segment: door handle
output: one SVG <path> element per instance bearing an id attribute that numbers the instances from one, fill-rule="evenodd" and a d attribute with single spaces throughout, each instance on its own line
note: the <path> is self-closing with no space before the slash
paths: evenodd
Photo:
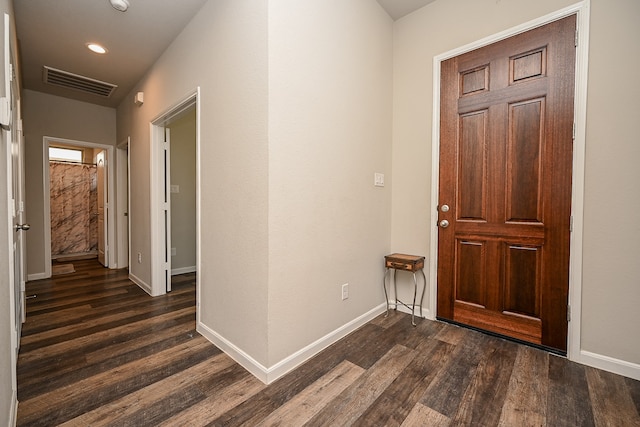
<path id="1" fill-rule="evenodd" d="M 443 228 L 447 228 L 449 225 L 449 221 L 445 219 L 446 220 L 443 220 L 439 222 L 439 226 Z"/>
<path id="2" fill-rule="evenodd" d="M 28 224 L 16 224 L 14 228 L 15 228 L 15 231 L 19 231 L 21 230 L 26 231 L 30 229 L 30 225 Z"/>

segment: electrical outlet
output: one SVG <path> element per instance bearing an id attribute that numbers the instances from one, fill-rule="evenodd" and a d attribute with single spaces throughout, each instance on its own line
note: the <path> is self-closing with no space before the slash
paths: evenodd
<path id="1" fill-rule="evenodd" d="M 138 253 L 137 254 L 138 263 L 142 263 L 142 255 L 140 252 Z"/>
<path id="2" fill-rule="evenodd" d="M 342 300 L 344 300 L 348 299 L 349 295 L 349 291 L 348 287 L 349 285 L 350 284 L 346 283 L 342 285 Z"/>

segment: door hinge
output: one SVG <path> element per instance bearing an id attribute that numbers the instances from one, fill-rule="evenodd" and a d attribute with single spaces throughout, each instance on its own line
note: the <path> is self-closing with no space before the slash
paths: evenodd
<path id="1" fill-rule="evenodd" d="M 574 47 L 577 47 L 579 43 L 579 30 L 576 28 L 574 44 Z"/>
<path id="2" fill-rule="evenodd" d="M 571 320 L 571 307 L 569 304 L 567 307 L 567 322 L 570 322 Z"/>
<path id="3" fill-rule="evenodd" d="M 570 216 L 570 232 L 573 232 L 573 216 Z"/>
<path id="4" fill-rule="evenodd" d="M 573 122 L 572 133 L 572 139 L 575 140 L 576 136 L 576 126 L 575 122 Z"/>

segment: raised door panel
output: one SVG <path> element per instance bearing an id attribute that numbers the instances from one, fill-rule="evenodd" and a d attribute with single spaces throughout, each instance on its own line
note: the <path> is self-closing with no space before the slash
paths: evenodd
<path id="1" fill-rule="evenodd" d="M 456 258 L 456 262 L 457 268 L 455 280 L 455 297 L 456 301 L 475 305 L 479 307 L 486 307 L 486 276 L 485 272 L 486 260 L 486 242 L 478 241 L 459 240 L 457 243 Z"/>
<path id="2" fill-rule="evenodd" d="M 486 177 L 487 125 L 487 111 L 480 111 L 460 116 L 460 135 L 458 147 L 458 183 L 458 189 L 457 204 L 458 219 L 475 220 L 486 220 L 486 181 Z"/>
<path id="3" fill-rule="evenodd" d="M 509 104 L 509 135 L 507 143 L 506 217 L 506 222 L 542 222 L 542 179 L 543 169 L 542 164 L 544 140 L 543 124 L 545 120 L 544 98 Z"/>

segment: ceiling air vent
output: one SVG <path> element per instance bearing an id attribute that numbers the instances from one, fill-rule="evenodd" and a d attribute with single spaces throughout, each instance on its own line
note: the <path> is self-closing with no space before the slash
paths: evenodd
<path id="1" fill-rule="evenodd" d="M 117 85 L 112 84 L 71 73 L 46 66 L 44 66 L 43 81 L 48 84 L 54 85 L 71 89 L 104 97 L 109 97 L 114 93 L 117 88 Z"/>

